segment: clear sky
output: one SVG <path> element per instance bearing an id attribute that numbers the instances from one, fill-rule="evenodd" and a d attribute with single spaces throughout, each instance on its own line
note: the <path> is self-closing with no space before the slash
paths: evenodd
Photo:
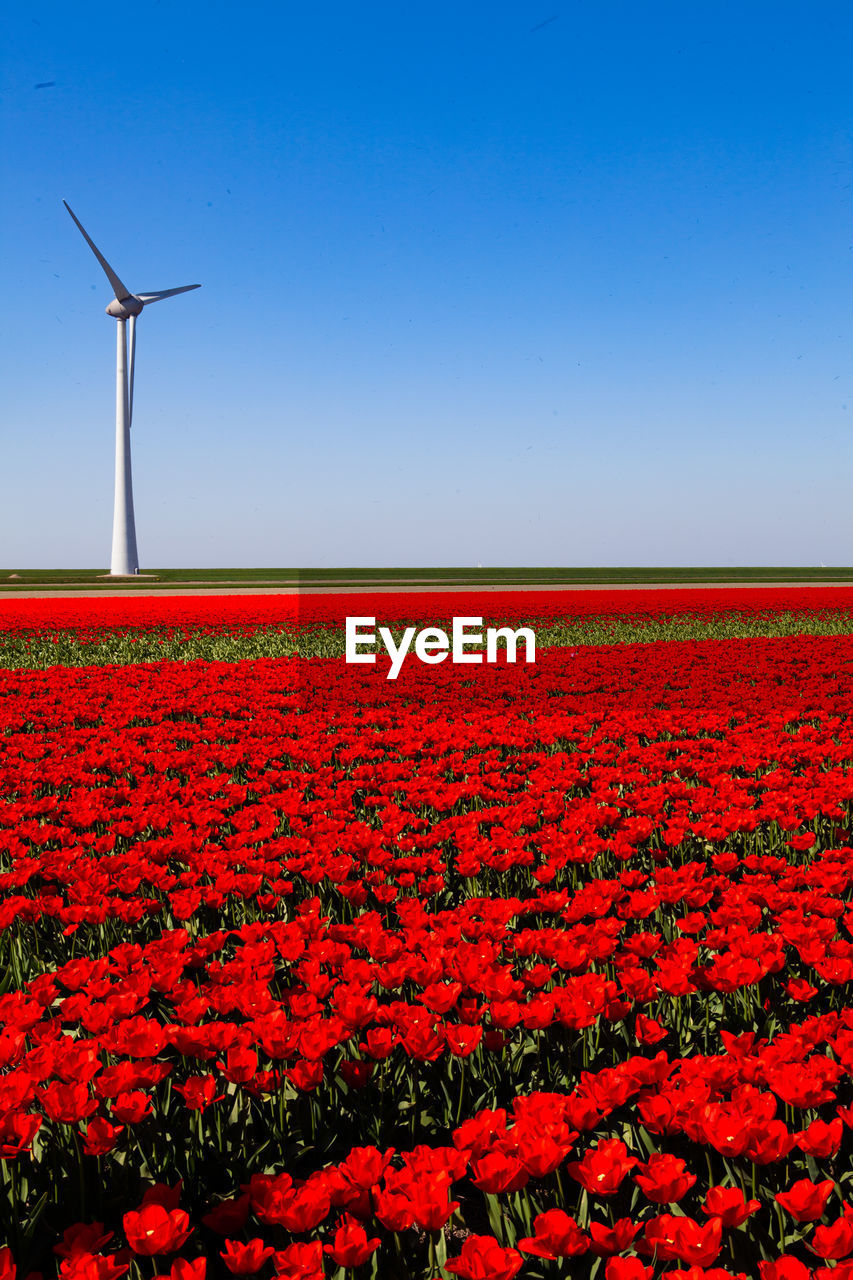
<path id="1" fill-rule="evenodd" d="M 140 319 L 132 438 L 137 528 L 142 566 L 853 564 L 853 323 L 853 81 L 850 76 L 853 12 L 848 3 L 592 0 L 274 3 L 33 3 L 7 15 L 0 83 L 4 151 L 0 567 L 107 567 L 112 525 L 115 337 L 107 281 L 61 204 L 65 197 L 121 277 L 137 292 L 201 281 L 202 290 L 152 306 Z"/>

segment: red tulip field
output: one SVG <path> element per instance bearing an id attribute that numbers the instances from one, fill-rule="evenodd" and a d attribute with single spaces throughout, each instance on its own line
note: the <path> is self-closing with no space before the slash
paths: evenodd
<path id="1" fill-rule="evenodd" d="M 0 601 L 0 1280 L 156 1280 L 260 1276 L 262 1280 L 657 1279 L 851 1280 L 853 1260 L 853 590 L 825 588 L 190 599 Z M 432 624 L 459 613 L 537 626 L 536 664 L 406 665 L 392 683 L 382 654 L 374 667 L 345 664 L 340 631 L 345 613 Z"/>

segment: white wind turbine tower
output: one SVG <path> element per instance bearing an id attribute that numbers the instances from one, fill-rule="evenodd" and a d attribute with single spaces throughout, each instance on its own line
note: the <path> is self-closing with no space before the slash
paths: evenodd
<path id="1" fill-rule="evenodd" d="M 107 277 L 114 293 L 114 300 L 106 307 L 106 313 L 117 320 L 116 440 L 114 516 L 110 576 L 128 576 L 137 574 L 139 570 L 133 503 L 130 443 L 130 428 L 132 419 L 136 336 L 136 318 L 148 304 L 198 288 L 197 284 L 148 293 L 132 294 L 119 278 L 93 242 L 67 203 L 63 201 L 67 210 L 90 247 Z M 128 369 L 128 320 L 130 325 L 130 357 Z"/>

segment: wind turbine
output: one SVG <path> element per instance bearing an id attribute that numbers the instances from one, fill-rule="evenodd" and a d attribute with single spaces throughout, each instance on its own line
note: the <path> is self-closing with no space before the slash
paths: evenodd
<path id="1" fill-rule="evenodd" d="M 116 431 L 114 517 L 110 576 L 128 576 L 137 574 L 139 570 L 133 503 L 130 443 L 130 428 L 132 419 L 136 336 L 136 318 L 148 304 L 199 288 L 196 284 L 165 290 L 134 294 L 125 286 L 93 242 L 67 203 L 63 201 L 67 210 L 100 264 L 114 292 L 114 299 L 106 308 L 106 313 L 117 320 Z M 128 320 L 130 325 L 130 357 L 128 369 Z"/>

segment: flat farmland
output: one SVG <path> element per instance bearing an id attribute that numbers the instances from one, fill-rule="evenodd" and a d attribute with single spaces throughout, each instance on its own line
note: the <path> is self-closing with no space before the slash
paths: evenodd
<path id="1" fill-rule="evenodd" d="M 439 1277 L 758 1277 L 767 1280 L 844 1277 L 853 1254 L 853 1093 L 852 588 L 783 588 L 265 597 L 10 600 L 0 603 L 3 753 L 0 757 L 0 1140 L 5 1274 L 81 1277 Z M 537 662 L 478 666 L 408 662 L 391 682 L 383 654 L 372 667 L 344 663 L 342 625 L 347 612 L 376 616 L 397 636 L 406 625 L 447 625 L 455 613 L 537 631 Z"/>
<path id="2" fill-rule="evenodd" d="M 853 567 L 800 566 L 634 567 L 499 567 L 435 567 L 389 567 L 146 569 L 131 577 L 114 579 L 103 569 L 63 570 L 0 569 L 0 595 L 25 595 L 33 592 L 59 594 L 131 592 L 142 595 L 167 591 L 195 592 L 216 590 L 346 590 L 368 591 L 379 587 L 395 591 L 410 589 L 445 590 L 451 587 L 486 588 L 550 588 L 654 585 L 659 586 L 761 584 L 828 585 L 853 582 Z"/>

